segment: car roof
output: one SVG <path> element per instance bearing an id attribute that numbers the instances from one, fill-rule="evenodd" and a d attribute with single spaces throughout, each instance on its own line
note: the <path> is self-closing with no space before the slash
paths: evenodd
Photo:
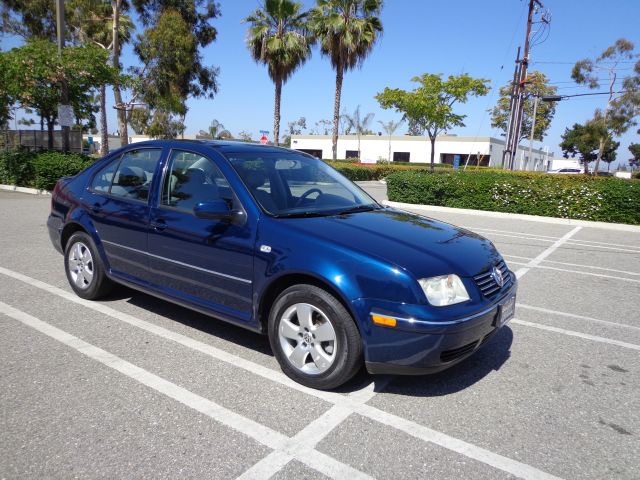
<path id="1" fill-rule="evenodd" d="M 207 140 L 177 139 L 175 140 L 149 140 L 132 144 L 129 146 L 149 147 L 153 146 L 160 147 L 184 147 L 189 144 L 194 145 L 200 145 L 216 149 L 224 153 L 258 152 L 262 153 L 269 152 L 293 152 L 304 155 L 305 153 L 282 147 L 271 145 L 264 145 L 252 142 L 224 140 Z"/>

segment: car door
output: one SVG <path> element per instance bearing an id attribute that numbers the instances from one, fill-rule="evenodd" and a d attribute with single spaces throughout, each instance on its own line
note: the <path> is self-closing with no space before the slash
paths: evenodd
<path id="1" fill-rule="evenodd" d="M 207 154 L 179 149 L 172 149 L 166 162 L 160 193 L 155 206 L 151 210 L 148 247 L 150 271 L 154 282 L 161 292 L 198 306 L 213 310 L 235 321 L 248 322 L 252 320 L 252 288 L 255 229 L 226 178 L 213 160 Z M 241 220 L 225 221 L 197 218 L 192 209 L 199 203 L 223 198 L 231 208 L 245 213 L 238 216 Z"/>
<path id="2" fill-rule="evenodd" d="M 111 274 L 134 283 L 148 283 L 149 277 L 147 250 L 147 240 L 150 211 L 150 194 L 153 188 L 155 173 L 163 152 L 163 148 L 139 148 L 128 150 L 99 170 L 92 180 L 85 199 L 89 214 L 104 248 Z"/>

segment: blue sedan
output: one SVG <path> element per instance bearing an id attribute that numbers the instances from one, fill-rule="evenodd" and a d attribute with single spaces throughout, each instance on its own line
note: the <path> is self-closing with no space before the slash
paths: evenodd
<path id="1" fill-rule="evenodd" d="M 149 141 L 118 149 L 75 176 L 61 179 L 54 189 L 48 227 L 53 246 L 63 255 L 67 279 L 78 296 L 89 300 L 105 296 L 116 282 L 269 336 L 271 347 L 284 373 L 301 384 L 320 389 L 333 389 L 350 379 L 364 364 L 370 373 L 417 374 L 441 371 L 468 357 L 510 320 L 514 313 L 517 280 L 491 242 L 476 234 L 432 219 L 383 206 L 322 161 L 295 150 L 245 143 L 202 141 Z"/>

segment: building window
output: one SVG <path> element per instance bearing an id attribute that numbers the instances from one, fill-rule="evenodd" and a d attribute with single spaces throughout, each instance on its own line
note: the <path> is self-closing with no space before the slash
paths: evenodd
<path id="1" fill-rule="evenodd" d="M 319 159 L 322 159 L 322 150 L 316 149 L 299 149 L 297 150 L 311 155 Z"/>
<path id="2" fill-rule="evenodd" d="M 345 158 L 348 159 L 359 158 L 358 151 L 356 150 L 346 150 Z"/>
<path id="3" fill-rule="evenodd" d="M 393 152 L 393 161 L 396 162 L 409 162 L 410 160 L 410 152 Z"/>

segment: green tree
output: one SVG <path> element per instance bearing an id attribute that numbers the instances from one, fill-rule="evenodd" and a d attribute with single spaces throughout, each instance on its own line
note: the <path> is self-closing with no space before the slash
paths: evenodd
<path id="1" fill-rule="evenodd" d="M 455 76 L 449 76 L 447 80 L 443 80 L 441 74 L 426 74 L 416 77 L 411 80 L 418 83 L 418 87 L 412 91 L 386 88 L 375 97 L 384 109 L 393 108 L 398 112 L 403 114 L 403 119 L 419 127 L 422 131 L 426 131 L 431 141 L 431 151 L 430 160 L 432 173 L 434 170 L 435 143 L 438 134 L 457 126 L 464 126 L 465 115 L 454 113 L 453 106 L 457 103 L 465 103 L 470 96 L 484 96 L 489 92 L 488 80 L 482 79 L 476 79 L 466 74 Z"/>
<path id="2" fill-rule="evenodd" d="M 286 134 L 283 139 L 282 144 L 288 148 L 291 148 L 291 139 L 292 135 L 298 135 L 302 134 L 307 127 L 306 122 L 306 117 L 301 117 L 296 120 L 288 123 L 288 126 Z"/>
<path id="3" fill-rule="evenodd" d="M 134 87 L 135 94 L 149 107 L 153 119 L 158 112 L 158 124 L 163 125 L 183 124 L 187 111 L 186 102 L 187 98 L 213 98 L 218 91 L 217 78 L 219 72 L 217 68 L 203 65 L 200 50 L 213 42 L 217 35 L 216 29 L 209 22 L 219 15 L 219 6 L 214 0 L 134 0 L 133 4 L 146 28 L 142 34 L 138 35 L 134 50 L 142 62 L 142 66 L 133 68 L 132 73 L 138 78 Z M 173 133 L 180 130 L 175 128 L 158 129 L 163 135 Z M 149 129 L 155 123 L 152 119 Z"/>
<path id="4" fill-rule="evenodd" d="M 557 92 L 557 87 L 549 85 L 549 81 L 545 74 L 538 71 L 533 71 L 528 74 L 527 83 L 527 90 L 530 94 L 524 101 L 523 109 L 522 126 L 519 142 L 523 139 L 530 138 L 533 121 L 534 107 L 534 97 L 541 97 L 555 95 Z M 513 87 L 511 83 L 502 87 L 499 91 L 500 96 L 496 105 L 490 112 L 491 116 L 492 127 L 501 129 L 505 135 L 508 128 L 508 124 L 510 113 L 510 99 Z M 556 102 L 546 102 L 538 101 L 536 112 L 534 140 L 542 141 L 548 130 L 555 114 Z"/>
<path id="5" fill-rule="evenodd" d="M 392 161 L 391 152 L 391 138 L 403 122 L 402 118 L 400 121 L 389 120 L 388 122 L 378 121 L 384 131 L 388 136 L 388 154 L 387 161 L 390 162 Z"/>
<path id="6" fill-rule="evenodd" d="M 250 24 L 247 39 L 247 44 L 254 60 L 267 66 L 269 76 L 275 85 L 274 116 L 274 144 L 279 145 L 281 95 L 283 85 L 300 66 L 310 57 L 312 38 L 308 33 L 306 22 L 307 13 L 301 11 L 303 4 L 289 0 L 266 0 L 263 7 L 257 9 L 243 21 Z"/>
<path id="7" fill-rule="evenodd" d="M 593 90 L 603 88 L 601 79 L 602 75 L 606 75 L 608 96 L 604 111 L 597 109 L 593 120 L 602 124 L 598 130 L 598 151 L 596 159 L 595 171 L 598 171 L 599 163 L 607 149 L 612 135 L 618 136 L 622 134 L 635 124 L 634 118 L 640 113 L 640 61 L 637 61 L 631 75 L 622 78 L 624 87 L 621 91 L 615 84 L 627 67 L 627 63 L 639 57 L 634 52 L 635 47 L 633 43 L 625 39 L 621 38 L 594 59 L 584 59 L 579 61 L 574 65 L 571 75 L 575 82 L 581 85 L 586 85 Z"/>
<path id="8" fill-rule="evenodd" d="M 354 112 L 350 115 L 346 114 L 346 120 L 350 131 L 352 130 L 356 132 L 358 143 L 358 159 L 361 159 L 361 135 L 365 133 L 374 116 L 374 113 L 369 113 L 363 116 L 360 111 L 360 105 L 358 105 Z"/>
<path id="9" fill-rule="evenodd" d="M 210 135 L 212 139 L 231 138 L 232 136 L 231 134 L 225 127 L 222 123 L 215 119 L 213 119 L 208 129 Z"/>
<path id="10" fill-rule="evenodd" d="M 572 128 L 566 128 L 564 133 L 561 137 L 562 141 L 560 145 L 565 158 L 578 158 L 584 167 L 584 173 L 589 175 L 589 163 L 597 160 L 602 136 L 607 134 L 607 130 L 601 121 L 595 120 L 591 120 L 583 125 L 575 123 Z M 615 160 L 617 149 L 620 143 L 614 141 L 610 133 L 605 139 L 601 159 L 605 159 L 609 163 Z"/>
<path id="11" fill-rule="evenodd" d="M 0 90 L 5 91 L 23 108 L 33 109 L 46 121 L 49 134 L 49 148 L 53 148 L 53 131 L 57 116 L 57 109 L 61 96 L 60 88 L 63 81 L 67 83 L 69 100 L 77 117 L 91 119 L 95 110 L 92 91 L 101 85 L 112 83 L 118 75 L 107 63 L 107 55 L 105 51 L 91 45 L 64 48 L 62 56 L 57 55 L 57 45 L 45 40 L 36 40 L 1 54 L 5 57 L 2 61 L 6 68 L 4 77 L 8 81 Z"/>
<path id="12" fill-rule="evenodd" d="M 334 105 L 332 146 L 333 160 L 337 160 L 337 145 L 340 117 L 340 108 L 341 96 L 344 73 L 361 65 L 372 50 L 383 31 L 382 23 L 378 16 L 382 7 L 382 0 L 317 0 L 317 4 L 310 14 L 310 24 L 315 37 L 319 40 L 321 54 L 329 57 L 333 68 L 336 72 L 336 83 Z"/>
<path id="13" fill-rule="evenodd" d="M 629 165 L 633 168 L 637 168 L 640 164 L 640 144 L 638 143 L 631 143 L 627 149 L 631 152 L 632 156 L 629 160 Z"/>

